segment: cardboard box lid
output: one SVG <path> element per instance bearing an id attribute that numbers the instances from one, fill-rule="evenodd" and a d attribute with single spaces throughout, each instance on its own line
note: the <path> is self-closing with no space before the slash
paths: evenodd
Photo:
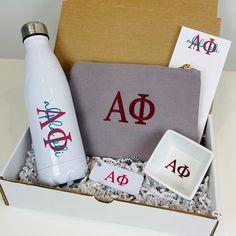
<path id="1" fill-rule="evenodd" d="M 208 0 L 210 1 L 200 0 L 196 1 L 192 0 L 168 0 L 170 1 L 162 0 L 109 0 L 91 0 L 85 2 L 91 4 L 95 4 L 108 5 L 115 7 L 127 8 L 148 10 L 155 11 L 159 10 L 160 11 L 172 12 L 174 14 L 183 13 L 213 17 L 217 17 L 218 4 L 218 0 Z"/>
<path id="2" fill-rule="evenodd" d="M 55 52 L 67 75 L 73 63 L 79 60 L 105 62 L 145 64 L 168 65 L 170 59 L 181 27 L 182 25 L 215 35 L 219 34 L 220 19 L 212 16 L 206 12 L 200 17 L 194 14 L 195 10 L 193 6 L 197 1 L 190 1 L 190 9 L 183 12 L 180 11 L 173 15 L 174 10 L 166 11 L 164 0 L 160 1 L 162 6 L 154 11 L 146 8 L 136 9 L 124 6 L 128 4 L 123 1 L 124 7 L 116 6 L 114 2 L 120 2 L 117 0 L 113 0 L 105 2 L 105 0 L 92 1 L 78 0 L 68 0 L 63 2 L 63 5 L 55 49 Z M 133 0 L 130 2 L 140 2 L 140 7 L 144 4 L 144 0 Z M 154 1 L 149 0 L 148 3 L 154 3 Z M 188 1 L 182 0 L 181 4 Z M 209 1 L 214 5 L 215 1 Z M 172 2 L 177 4 L 177 0 Z M 209 10 L 211 13 L 216 11 Z"/>

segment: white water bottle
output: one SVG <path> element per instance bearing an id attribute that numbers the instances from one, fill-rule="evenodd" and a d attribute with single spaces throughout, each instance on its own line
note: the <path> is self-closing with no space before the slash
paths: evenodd
<path id="1" fill-rule="evenodd" d="M 85 176 L 87 167 L 86 158 L 78 124 L 68 83 L 64 73 L 56 57 L 49 47 L 48 40 L 49 38 L 46 26 L 40 22 L 29 22 L 23 26 L 21 30 L 25 49 L 25 99 L 33 145 L 35 153 L 39 182 L 53 186 L 79 179 Z"/>

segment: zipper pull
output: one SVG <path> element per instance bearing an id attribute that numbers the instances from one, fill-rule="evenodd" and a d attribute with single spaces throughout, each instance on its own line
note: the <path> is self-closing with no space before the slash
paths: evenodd
<path id="1" fill-rule="evenodd" d="M 191 65 L 189 64 L 183 64 L 180 68 L 184 69 L 185 70 L 190 70 L 191 69 Z"/>

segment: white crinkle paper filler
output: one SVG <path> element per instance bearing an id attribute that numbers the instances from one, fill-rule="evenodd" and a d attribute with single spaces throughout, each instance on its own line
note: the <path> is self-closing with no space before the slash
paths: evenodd
<path id="1" fill-rule="evenodd" d="M 58 186 L 60 189 L 73 191 L 77 193 L 82 193 L 92 195 L 102 201 L 111 201 L 114 199 L 133 202 L 147 205 L 164 207 L 177 210 L 191 212 L 208 215 L 212 214 L 211 205 L 211 201 L 208 195 L 209 185 L 209 177 L 206 176 L 193 199 L 189 201 L 177 195 L 143 173 L 146 162 L 141 162 L 137 157 L 125 158 L 117 158 L 119 159 L 94 157 L 91 158 L 87 157 L 88 167 L 87 176 L 81 180 L 66 184 L 62 186 Z M 144 180 L 138 195 L 134 196 L 93 181 L 88 178 L 93 166 L 99 164 L 102 160 L 106 162 L 126 169 L 144 175 Z M 37 184 L 37 172 L 35 162 L 35 158 L 33 150 L 29 150 L 23 167 L 19 174 L 20 181 L 32 184 Z"/>
<path id="2" fill-rule="evenodd" d="M 32 183 L 32 184 L 37 182 L 37 171 L 36 166 L 35 157 L 33 149 L 27 151 L 27 157 L 26 157 L 24 166 L 22 168 L 21 172 L 19 173 L 19 177 L 21 181 L 28 183 Z"/>

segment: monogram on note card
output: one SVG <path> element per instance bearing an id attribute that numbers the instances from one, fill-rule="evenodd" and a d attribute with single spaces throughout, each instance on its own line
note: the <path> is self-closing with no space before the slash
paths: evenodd
<path id="1" fill-rule="evenodd" d="M 200 88 L 200 72 L 194 69 L 172 68 L 153 66 L 125 64 L 114 64 L 83 62 L 78 62 L 73 67 L 71 71 L 70 85 L 72 92 L 85 149 L 87 155 L 98 156 L 121 157 L 136 156 L 143 160 L 148 160 L 159 141 L 163 135 L 168 129 L 172 129 L 194 140 L 197 140 L 198 108 Z"/>

